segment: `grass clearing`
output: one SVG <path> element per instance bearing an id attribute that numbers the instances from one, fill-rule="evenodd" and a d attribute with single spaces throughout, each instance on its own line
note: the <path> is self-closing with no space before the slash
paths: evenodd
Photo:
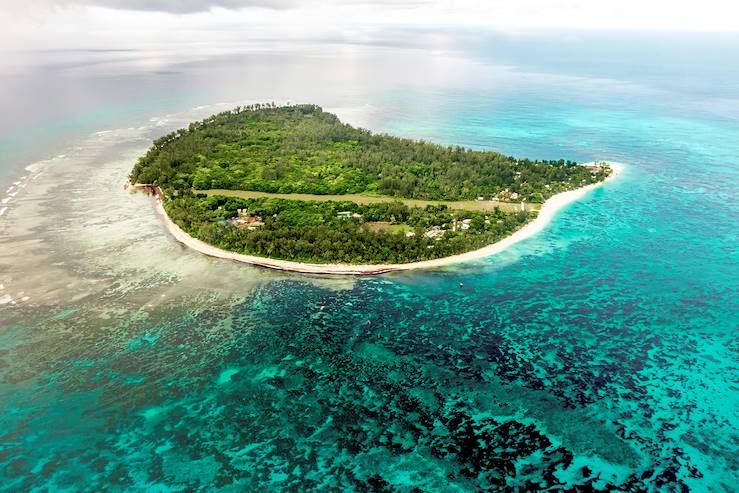
<path id="1" fill-rule="evenodd" d="M 405 233 L 413 230 L 413 228 L 407 224 L 399 223 L 401 224 L 394 224 L 389 222 L 383 221 L 374 221 L 370 222 L 366 222 L 362 225 L 373 231 L 385 231 L 393 233 Z"/>
<path id="2" fill-rule="evenodd" d="M 479 201 L 475 200 L 459 201 L 437 201 L 414 199 L 408 199 L 389 196 L 357 194 L 331 195 L 306 194 L 296 193 L 286 194 L 251 191 L 216 189 L 196 191 L 210 196 L 219 195 L 228 197 L 253 198 L 260 198 L 264 197 L 303 201 L 349 201 L 363 205 L 387 202 L 399 201 L 410 207 L 419 207 L 423 208 L 429 205 L 447 205 L 450 209 L 486 212 L 491 212 L 497 207 L 504 211 L 521 211 L 521 203 L 512 203 L 487 200 Z M 523 208 L 527 211 L 538 210 L 541 204 L 525 203 Z"/>

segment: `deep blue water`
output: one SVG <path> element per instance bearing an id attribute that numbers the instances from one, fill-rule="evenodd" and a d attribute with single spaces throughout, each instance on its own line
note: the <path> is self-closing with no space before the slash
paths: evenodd
<path id="1" fill-rule="evenodd" d="M 739 480 L 739 242 L 739 83 L 735 64 L 714 62 L 716 50 L 737 45 L 735 39 L 638 38 L 618 47 L 612 35 L 554 44 L 494 39 L 449 54 L 382 48 L 227 56 L 143 69 L 127 60 L 81 68 L 38 66 L 13 77 L 70 81 L 77 104 L 62 100 L 22 121 L 41 149 L 20 138 L 2 141 L 4 177 L 19 176 L 32 159 L 68 154 L 11 201 L 0 223 L 0 300 L 13 300 L 0 306 L 0 490 L 253 491 L 735 491 Z M 562 212 L 544 232 L 492 258 L 448 269 L 345 281 L 282 274 L 200 257 L 167 240 L 145 198 L 128 194 L 119 187 L 135 157 L 151 138 L 188 120 L 193 105 L 251 99 L 311 101 L 337 111 L 345 120 L 379 131 L 537 158 L 606 159 L 626 163 L 623 175 Z M 148 128 L 87 137 L 91 131 L 144 126 Z M 184 111 L 157 126 L 149 118 Z"/>

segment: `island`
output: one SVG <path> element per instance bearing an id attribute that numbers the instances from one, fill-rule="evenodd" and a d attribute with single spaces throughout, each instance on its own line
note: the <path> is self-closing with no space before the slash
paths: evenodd
<path id="1" fill-rule="evenodd" d="M 341 122 L 338 117 L 313 104 L 280 106 L 270 103 L 240 107 L 207 118 L 159 138 L 134 167 L 129 178 L 135 187 L 153 191 L 157 198 L 157 206 L 170 232 L 181 242 L 206 254 L 273 268 L 312 273 L 367 274 L 443 265 L 488 255 L 540 229 L 558 207 L 612 177 L 616 168 L 604 162 L 579 165 L 575 162 L 519 159 L 490 151 L 481 151 L 377 134 Z"/>

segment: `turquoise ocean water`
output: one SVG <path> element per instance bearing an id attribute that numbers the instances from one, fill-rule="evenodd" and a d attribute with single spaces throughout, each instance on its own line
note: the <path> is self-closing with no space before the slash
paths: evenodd
<path id="1" fill-rule="evenodd" d="M 490 44 L 452 53 L 376 48 L 209 59 L 145 70 L 117 62 L 87 70 L 61 68 L 54 77 L 86 82 L 89 90 L 69 109 L 63 101 L 25 123 L 40 132 L 32 145 L 19 139 L 4 139 L 3 186 L 24 177 L 0 224 L 0 491 L 736 491 L 739 480 L 739 205 L 739 87 L 733 65 L 705 70 L 714 46 L 673 57 L 665 40 L 645 40 L 645 50 L 628 44 L 620 53 L 586 38 L 580 46 L 608 67 L 591 74 L 571 42 L 560 59 L 536 58 L 537 46 Z M 560 213 L 545 231 L 494 257 L 441 270 L 352 279 L 289 275 L 206 258 L 182 248 L 164 235 L 147 198 L 124 191 L 121 185 L 134 160 L 156 135 L 236 102 L 250 100 L 315 101 L 350 122 L 379 131 L 537 158 L 608 159 L 626 164 L 623 175 Z M 88 95 L 113 83 L 129 89 L 95 101 Z M 169 93 L 153 89 L 174 81 L 184 81 Z M 25 171 L 26 164 L 63 155 Z M 39 77 L 30 69 L 13 77 Z"/>

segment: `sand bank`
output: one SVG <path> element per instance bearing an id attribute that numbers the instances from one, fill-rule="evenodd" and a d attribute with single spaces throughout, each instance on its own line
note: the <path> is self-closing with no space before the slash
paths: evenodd
<path id="1" fill-rule="evenodd" d="M 169 218 L 165 211 L 160 192 L 156 196 L 156 209 L 167 229 L 175 239 L 194 250 L 209 256 L 242 262 L 273 269 L 303 273 L 318 274 L 369 275 L 398 271 L 435 268 L 483 258 L 500 252 L 512 245 L 534 235 L 544 229 L 560 209 L 581 198 L 594 189 L 615 178 L 622 171 L 622 166 L 615 163 L 608 163 L 613 170 L 610 176 L 604 181 L 554 195 L 543 204 L 537 217 L 504 239 L 480 249 L 452 256 L 418 262 L 399 264 L 367 264 L 363 265 L 345 264 L 310 264 L 242 254 L 221 249 L 190 236 Z"/>

